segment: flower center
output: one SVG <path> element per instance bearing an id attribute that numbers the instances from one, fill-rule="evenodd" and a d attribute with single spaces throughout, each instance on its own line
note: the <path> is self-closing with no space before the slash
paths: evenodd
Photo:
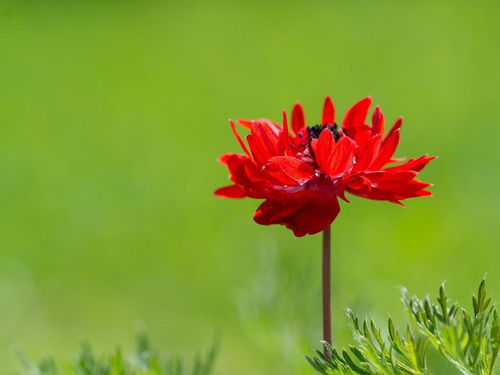
<path id="1" fill-rule="evenodd" d="M 341 135 L 340 131 L 336 123 L 332 125 L 328 124 L 326 125 L 316 125 L 311 127 L 307 127 L 308 135 L 309 133 L 309 138 L 310 140 L 314 139 L 318 139 L 321 133 L 324 129 L 328 129 L 333 135 L 336 143 L 341 136 Z"/>

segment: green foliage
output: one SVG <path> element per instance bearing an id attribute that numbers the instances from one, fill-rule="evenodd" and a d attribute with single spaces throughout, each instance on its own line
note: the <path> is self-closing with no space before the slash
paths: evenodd
<path id="1" fill-rule="evenodd" d="M 111 355 L 99 357 L 95 356 L 88 344 L 83 345 L 78 359 L 71 365 L 61 365 L 51 358 L 44 360 L 38 364 L 33 363 L 23 355 L 20 356 L 24 368 L 23 375 L 211 375 L 216 355 L 216 345 L 204 356 L 197 356 L 192 363 L 191 366 L 187 366 L 184 361 L 177 357 L 162 358 L 150 345 L 148 339 L 144 336 L 140 336 L 137 341 L 137 349 L 135 354 L 128 358 L 124 357 L 122 351 L 118 349 Z"/>
<path id="2" fill-rule="evenodd" d="M 442 359 L 452 365 L 463 375 L 495 375 L 495 364 L 500 350 L 500 321 L 498 313 L 486 293 L 485 279 L 483 279 L 476 294 L 472 299 L 473 309 L 471 313 L 456 303 L 450 305 L 444 286 L 440 287 L 436 305 L 428 297 L 422 300 L 403 291 L 403 301 L 411 322 L 402 333 L 396 328 L 391 318 L 388 319 L 387 333 L 383 335 L 372 319 L 361 321 L 348 309 L 348 315 L 352 325 L 356 344 L 340 352 L 325 343 L 325 353 L 318 350 L 316 356 L 312 358 L 306 357 L 311 366 L 319 373 L 323 375 L 354 374 L 369 375 L 426 375 L 437 374 L 428 364 L 429 348 L 436 351 Z"/>

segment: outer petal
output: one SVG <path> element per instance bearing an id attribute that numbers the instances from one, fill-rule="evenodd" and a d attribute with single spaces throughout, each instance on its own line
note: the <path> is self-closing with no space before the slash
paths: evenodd
<path id="1" fill-rule="evenodd" d="M 259 138 L 266 149 L 273 155 L 279 155 L 279 138 L 281 132 L 281 128 L 276 128 L 275 126 L 268 123 L 263 123 L 254 121 L 251 126 L 251 134 Z"/>
<path id="2" fill-rule="evenodd" d="M 233 133 L 238 142 L 245 153 L 250 156 L 250 153 L 247 147 L 243 141 L 241 137 L 238 133 L 235 126 L 234 122 L 231 119 L 230 121 L 230 125 Z"/>
<path id="3" fill-rule="evenodd" d="M 354 142 L 350 137 L 343 136 L 332 148 L 333 136 L 329 130 L 326 129 L 322 131 L 316 147 L 316 159 L 321 171 L 332 178 L 339 177 L 351 168 L 354 162 L 354 156 L 356 144 Z"/>
<path id="4" fill-rule="evenodd" d="M 311 142 L 311 146 L 313 149 L 315 154 L 315 158 L 318 165 L 323 173 L 327 173 L 330 161 L 331 156 L 335 147 L 335 140 L 332 132 L 325 128 L 321 133 L 318 139 Z"/>
<path id="5" fill-rule="evenodd" d="M 365 145 L 360 153 L 359 157 L 353 170 L 353 172 L 363 171 L 364 170 L 368 170 L 373 162 L 377 156 L 379 152 L 381 144 L 381 137 L 377 134 L 372 137 Z"/>
<path id="6" fill-rule="evenodd" d="M 372 129 L 371 127 L 365 124 L 356 131 L 355 136 L 356 137 L 352 137 L 355 141 L 358 146 L 362 148 L 367 144 L 372 137 L 373 136 Z"/>
<path id="7" fill-rule="evenodd" d="M 292 230 L 296 236 L 301 237 L 307 234 L 314 234 L 322 231 L 334 221 L 340 210 L 337 198 L 331 199 L 317 199 L 302 201 L 277 201 L 267 200 L 261 204 L 255 214 L 254 219 L 256 222 L 262 225 L 281 224 Z"/>
<path id="8" fill-rule="evenodd" d="M 347 182 L 347 191 L 353 194 L 366 198 L 376 200 L 385 200 L 396 203 L 402 200 L 415 197 L 431 195 L 431 192 L 425 190 L 430 184 L 422 182 L 415 178 L 418 173 L 415 171 L 404 170 L 391 173 L 386 171 L 370 172 L 363 173 L 353 177 Z"/>
<path id="9" fill-rule="evenodd" d="M 306 125 L 304 111 L 302 105 L 298 103 L 294 105 L 292 112 L 292 128 L 295 134 L 297 135 Z"/>
<path id="10" fill-rule="evenodd" d="M 227 164 L 230 158 L 234 156 L 239 154 L 231 153 L 227 153 L 222 155 L 216 160 L 219 162 L 219 163 L 225 166 L 227 166 Z"/>
<path id="11" fill-rule="evenodd" d="M 374 112 L 372 116 L 372 134 L 374 135 L 378 134 L 379 135 L 383 135 L 384 131 L 384 127 L 385 121 L 383 114 L 379 106 L 376 106 Z"/>
<path id="12" fill-rule="evenodd" d="M 249 134 L 246 138 L 253 158 L 258 165 L 263 165 L 270 157 L 274 156 L 272 152 L 267 148 L 262 139 L 254 134 Z"/>
<path id="13" fill-rule="evenodd" d="M 383 141 L 380 150 L 379 154 L 374 162 L 373 161 L 372 169 L 380 169 L 386 164 L 392 161 L 392 158 L 398 146 L 400 138 L 400 130 L 402 119 L 399 119 L 395 124 L 389 133 Z"/>
<path id="14" fill-rule="evenodd" d="M 322 120 L 321 124 L 324 125 L 331 125 L 335 124 L 335 110 L 333 102 L 330 96 L 327 96 L 324 103 L 322 116 Z"/>
<path id="15" fill-rule="evenodd" d="M 306 163 L 292 156 L 277 156 L 272 158 L 264 165 L 264 170 L 270 174 L 275 179 L 279 181 L 284 185 L 294 185 L 303 184 L 315 176 L 314 170 Z"/>
<path id="16" fill-rule="evenodd" d="M 272 121 L 268 119 L 260 119 L 254 120 L 242 119 L 238 119 L 238 124 L 248 129 L 250 129 L 256 124 L 260 124 L 265 126 L 271 129 L 276 135 L 278 134 L 280 130 L 280 126 Z"/>
<path id="17" fill-rule="evenodd" d="M 230 185 L 217 189 L 214 193 L 215 195 L 222 198 L 242 198 L 246 197 L 245 193 L 236 185 Z"/>
<path id="18" fill-rule="evenodd" d="M 281 133 L 279 136 L 279 142 L 278 146 L 279 155 L 290 155 L 294 154 L 294 153 L 290 145 L 291 144 L 291 140 L 289 135 L 288 124 L 287 112 L 283 110 L 282 113 L 283 124 Z"/>
<path id="19" fill-rule="evenodd" d="M 434 156 L 431 157 L 427 155 L 424 155 L 416 159 L 409 159 L 406 163 L 396 166 L 385 169 L 384 170 L 389 172 L 393 172 L 403 170 L 410 170 L 419 172 L 420 171 L 431 161 L 437 158 L 438 157 Z"/>
<path id="20" fill-rule="evenodd" d="M 398 118 L 393 126 L 390 130 L 386 137 L 385 138 L 384 143 L 391 135 L 391 134 L 395 132 L 400 130 L 402 126 L 403 119 L 402 118 Z"/>
<path id="21" fill-rule="evenodd" d="M 250 158 L 246 156 L 237 154 L 228 159 L 227 164 L 231 177 L 231 181 L 237 185 L 245 194 L 247 196 L 260 199 L 267 198 L 270 187 L 270 183 L 265 178 L 260 170 Z"/>
<path id="22" fill-rule="evenodd" d="M 267 199 L 259 206 L 254 215 L 254 220 L 259 224 L 264 225 L 281 224 L 285 224 L 288 218 L 297 212 L 305 203 L 299 200 L 294 200 L 288 201 Z"/>
<path id="23" fill-rule="evenodd" d="M 284 137 L 288 138 L 288 134 L 284 134 L 283 129 L 278 125 L 268 120 L 239 120 L 239 123 L 250 128 L 250 133 L 246 138 L 253 158 L 258 165 L 262 165 L 272 156 L 284 155 L 285 149 L 289 149 L 289 142 L 285 141 Z"/>
<path id="24" fill-rule="evenodd" d="M 357 132 L 365 125 L 365 120 L 368 113 L 369 108 L 372 104 L 372 100 L 370 97 L 366 97 L 355 104 L 348 110 L 344 118 L 342 123 L 342 127 L 350 137 L 355 137 Z"/>

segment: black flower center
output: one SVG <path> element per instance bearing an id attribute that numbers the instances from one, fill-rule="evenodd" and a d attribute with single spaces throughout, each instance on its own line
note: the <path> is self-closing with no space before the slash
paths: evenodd
<path id="1" fill-rule="evenodd" d="M 309 138 L 310 140 L 314 139 L 318 139 L 321 133 L 324 129 L 328 129 L 333 135 L 336 143 L 341 136 L 341 134 L 339 129 L 337 125 L 337 124 L 332 125 L 326 124 L 328 125 L 316 125 L 311 127 L 307 127 L 308 135 L 309 133 Z"/>

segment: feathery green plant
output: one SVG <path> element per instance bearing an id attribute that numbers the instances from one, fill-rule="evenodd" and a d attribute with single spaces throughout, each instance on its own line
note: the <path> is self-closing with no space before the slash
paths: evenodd
<path id="1" fill-rule="evenodd" d="M 152 348 L 146 336 L 140 335 L 137 341 L 137 349 L 134 355 L 129 358 L 125 358 L 121 350 L 117 350 L 113 355 L 96 357 L 88 344 L 83 345 L 82 350 L 76 362 L 71 365 L 61 365 L 57 363 L 51 358 L 44 360 L 38 364 L 33 363 L 23 355 L 20 355 L 24 370 L 22 375 L 210 375 L 212 372 L 217 350 L 217 345 L 213 345 L 211 350 L 203 357 L 197 356 L 189 367 L 180 358 L 176 357 L 163 358 Z"/>
<path id="2" fill-rule="evenodd" d="M 325 353 L 318 350 L 314 358 L 306 357 L 311 366 L 322 375 L 358 374 L 365 375 L 432 375 L 436 373 L 429 368 L 427 359 L 429 350 L 435 350 L 445 361 L 453 366 L 463 375 L 495 375 L 495 366 L 500 347 L 500 321 L 498 313 L 487 294 L 484 278 L 479 286 L 477 294 L 472 297 L 473 311 L 469 312 L 456 303 L 450 305 L 443 284 L 440 288 L 436 303 L 432 303 L 428 297 L 422 300 L 414 296 L 409 296 L 406 290 L 403 290 L 403 303 L 411 321 L 402 334 L 395 326 L 392 319 L 388 319 L 387 333 L 383 335 L 372 319 L 360 322 L 351 310 L 347 312 L 353 328 L 355 344 L 339 353 L 335 348 L 325 343 Z"/>

